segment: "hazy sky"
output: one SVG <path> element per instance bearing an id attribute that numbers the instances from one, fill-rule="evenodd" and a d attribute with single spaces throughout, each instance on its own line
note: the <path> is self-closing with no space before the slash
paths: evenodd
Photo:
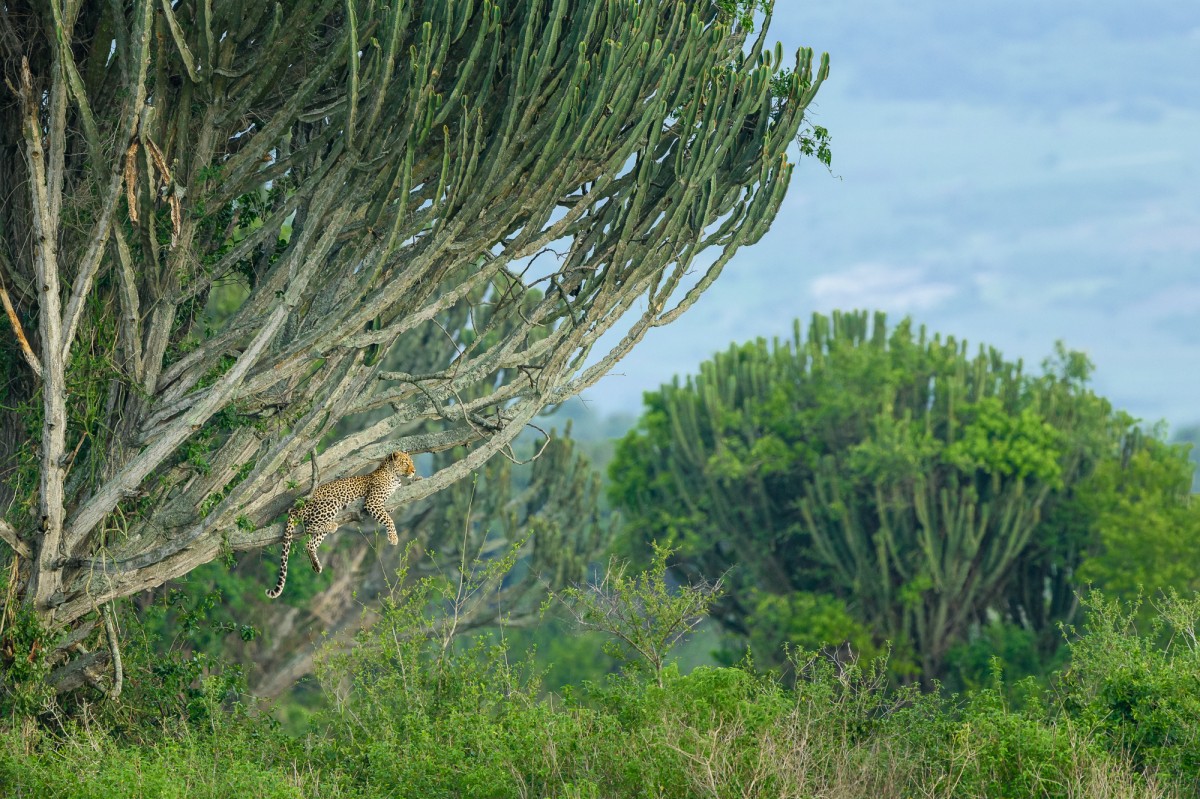
<path id="1" fill-rule="evenodd" d="M 757 246 L 741 251 L 711 290 L 683 319 L 651 336 L 584 398 L 599 412 L 639 410 L 641 393 L 695 367 L 734 341 L 790 334 L 793 319 L 833 309 L 878 308 L 897 318 L 909 313 L 934 331 L 998 347 L 1007 357 L 1038 365 L 1060 338 L 1096 362 L 1096 389 L 1136 416 L 1178 425 L 1200 422 L 1200 2 L 1124 2 L 871 2 L 848 0 L 820 5 L 779 0 L 770 34 L 790 51 L 803 44 L 831 54 L 832 72 L 809 116 L 833 134 L 833 176 L 817 163 L 801 164 L 773 230 Z"/>

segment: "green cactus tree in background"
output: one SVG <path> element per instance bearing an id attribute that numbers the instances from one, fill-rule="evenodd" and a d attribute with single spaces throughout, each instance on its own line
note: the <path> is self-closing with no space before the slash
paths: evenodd
<path id="1" fill-rule="evenodd" d="M 392 449 L 434 452 L 467 445 L 466 455 L 391 497 L 393 509 L 432 495 L 470 474 L 513 441 L 543 407 L 562 401 L 599 379 L 652 328 L 672 321 L 709 287 L 738 249 L 762 236 L 778 210 L 793 171 L 788 151 L 828 158 L 824 130 L 801 126 L 829 65 L 804 49 L 790 62 L 747 28 L 759 3 L 700 0 L 415 0 L 249 0 L 235 3 L 83 2 L 7 3 L 0 24 L 0 184 L 9 188 L 0 210 L 0 281 L 5 309 L 3 414 L 0 418 L 1 537 L 21 562 L 14 595 L 44 623 L 73 629 L 62 647 L 38 650 L 62 670 L 85 643 L 91 658 L 70 673 L 95 674 L 105 660 L 98 608 L 189 572 L 224 551 L 261 548 L 280 539 L 279 518 L 308 479 L 307 456 L 349 415 L 390 408 L 390 416 L 329 445 L 322 455 L 326 480 L 362 471 Z M 438 316 L 468 296 L 477 298 L 471 336 L 443 333 L 453 352 L 383 370 L 383 355 L 398 341 L 437 333 Z M 238 286 L 236 305 L 218 324 L 207 312 L 215 290 Z M 695 283 L 685 281 L 696 254 L 711 248 L 715 256 Z M 616 328 L 611 350 L 592 352 L 600 337 Z M 424 420 L 437 429 L 403 435 Z"/>
<path id="2" fill-rule="evenodd" d="M 834 598 L 879 641 L 895 646 L 894 666 L 909 677 L 940 678 L 948 651 L 975 629 L 997 620 L 1025 628 L 1048 650 L 1061 639 L 1054 625 L 1074 613 L 1075 571 L 1094 545 L 1096 511 L 1077 495 L 1100 463 L 1120 463 L 1127 449 L 1174 452 L 1161 444 L 1146 450 L 1129 419 L 1086 388 L 1090 367 L 1082 356 L 1064 351 L 1037 377 L 988 348 L 971 355 L 965 343 L 926 334 L 905 320 L 890 331 L 882 314 L 836 313 L 830 318 L 815 316 L 805 338 L 798 324 L 792 341 L 735 346 L 702 365 L 699 375 L 648 394 L 642 423 L 621 442 L 611 469 L 612 499 L 625 513 L 627 542 L 639 548 L 654 540 L 680 547 L 679 567 L 709 575 L 728 573 L 729 594 L 718 611 L 726 628 L 752 641 L 763 641 L 762 629 L 795 630 L 806 622 L 775 617 L 814 604 L 787 599 L 810 592 Z M 853 642 L 861 631 L 827 606 L 819 616 L 827 643 Z M 762 661 L 778 663 L 780 639 L 754 653 Z"/>

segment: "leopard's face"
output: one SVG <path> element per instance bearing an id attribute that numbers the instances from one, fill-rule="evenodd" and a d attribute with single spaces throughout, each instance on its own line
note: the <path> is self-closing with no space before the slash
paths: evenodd
<path id="1" fill-rule="evenodd" d="M 401 451 L 396 451 L 387 456 L 386 465 L 392 470 L 403 476 L 412 477 L 415 473 L 415 465 L 411 457 L 407 452 Z"/>

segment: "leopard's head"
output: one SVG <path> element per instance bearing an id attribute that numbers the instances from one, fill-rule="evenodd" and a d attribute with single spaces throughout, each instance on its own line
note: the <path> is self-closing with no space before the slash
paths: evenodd
<path id="1" fill-rule="evenodd" d="M 401 475 L 411 477 L 415 475 L 415 465 L 409 453 L 402 451 L 396 451 L 387 456 L 385 463 L 389 468 L 397 472 Z"/>

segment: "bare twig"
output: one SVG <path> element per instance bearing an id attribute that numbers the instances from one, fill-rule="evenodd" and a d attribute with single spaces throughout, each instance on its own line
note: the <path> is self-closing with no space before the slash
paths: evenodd
<path id="1" fill-rule="evenodd" d="M 511 444 L 503 450 L 501 454 L 507 459 L 515 465 L 525 465 L 533 462 L 540 458 L 545 451 L 551 440 L 550 434 L 540 427 L 529 422 L 527 426 L 539 431 L 543 435 L 544 439 L 538 450 L 529 458 L 523 461 L 517 458 L 514 452 Z"/>
<path id="2" fill-rule="evenodd" d="M 457 631 L 459 622 L 464 610 L 467 599 L 466 589 L 468 564 L 467 555 L 469 535 L 472 524 L 472 515 L 476 493 L 477 477 L 472 479 L 471 493 L 464 516 L 462 539 L 460 546 L 460 560 L 458 570 L 458 575 L 451 615 L 443 627 L 443 637 L 441 649 L 441 655 L 443 658 Z"/>

